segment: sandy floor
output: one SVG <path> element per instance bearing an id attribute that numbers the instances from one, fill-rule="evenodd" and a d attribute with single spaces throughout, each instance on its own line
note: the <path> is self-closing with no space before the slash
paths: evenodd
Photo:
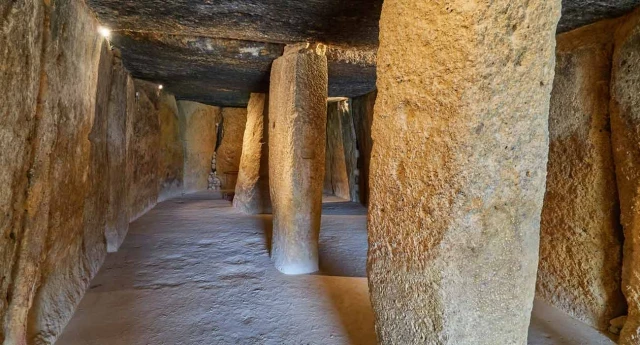
<path id="1" fill-rule="evenodd" d="M 358 205 L 327 197 L 323 209 L 321 240 L 321 273 L 313 275 L 287 276 L 280 274 L 270 262 L 268 246 L 271 228 L 271 216 L 245 216 L 233 209 L 229 202 L 212 193 L 199 193 L 162 203 L 132 224 L 129 235 L 118 253 L 110 254 L 57 345 L 106 345 L 323 344 L 376 344 L 365 275 L 366 255 L 366 210 Z M 613 344 L 610 340 L 589 328 L 546 305 L 536 302 L 528 344 Z"/>

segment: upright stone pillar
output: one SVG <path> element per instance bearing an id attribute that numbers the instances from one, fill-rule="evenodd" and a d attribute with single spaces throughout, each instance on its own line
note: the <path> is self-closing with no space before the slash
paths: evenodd
<path id="1" fill-rule="evenodd" d="M 525 344 L 534 294 L 538 256 L 540 214 L 544 195 L 548 146 L 548 118 L 550 94 L 554 72 L 555 31 L 560 12 L 560 0 L 501 0 L 454 5 L 433 1 L 385 0 L 380 21 L 380 43 L 377 62 L 378 90 L 372 131 L 373 145 L 370 183 L 368 276 L 379 344 Z"/>
<path id="2" fill-rule="evenodd" d="M 640 344 L 640 218 L 639 214 L 640 206 L 640 44 L 640 10 L 637 10 L 622 24 L 616 33 L 612 66 L 611 93 L 611 101 L 610 105 L 611 117 L 612 143 L 621 213 L 621 222 L 624 233 L 622 279 L 622 290 L 628 305 L 628 317 L 620 335 L 619 344 L 624 345 Z"/>
<path id="3" fill-rule="evenodd" d="M 302 274 L 318 271 L 318 239 L 320 223 L 324 170 L 328 81 L 325 47 L 320 44 L 286 46 L 284 55 L 274 61 L 271 72 L 269 103 L 269 179 L 273 212 L 273 229 L 272 258 L 277 269 L 286 274 Z"/>
<path id="4" fill-rule="evenodd" d="M 268 140 L 268 95 L 252 92 L 247 109 L 247 120 L 243 140 L 241 157 L 233 204 L 237 208 L 246 213 L 251 214 L 267 213 L 271 212 L 271 204 L 269 190 Z"/>

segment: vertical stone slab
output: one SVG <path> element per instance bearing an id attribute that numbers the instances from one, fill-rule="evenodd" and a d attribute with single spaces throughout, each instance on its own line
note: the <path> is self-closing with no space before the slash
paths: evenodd
<path id="1" fill-rule="evenodd" d="M 340 114 L 341 110 L 341 100 L 327 103 L 326 145 L 325 146 L 325 170 L 323 191 L 325 194 L 334 195 L 344 199 L 350 199 L 349 178 L 347 171 L 343 140 L 341 118 Z"/>
<path id="2" fill-rule="evenodd" d="M 560 1 L 499 0 L 491 2 L 462 2 L 456 5 L 430 1 L 386 0 L 382 9 L 377 67 L 377 96 L 374 113 L 368 226 L 369 236 L 368 271 L 371 298 L 376 318 L 377 339 L 380 344 L 525 344 L 534 294 L 538 255 L 540 215 L 544 193 L 548 147 L 548 110 L 554 71 L 556 26 L 560 15 Z"/>
<path id="3" fill-rule="evenodd" d="M 242 151 L 233 202 L 234 207 L 248 214 L 271 213 L 271 202 L 269 190 L 268 140 L 268 101 L 267 94 L 252 93 L 248 105 L 246 126 L 243 138 Z"/>
<path id="4" fill-rule="evenodd" d="M 222 108 L 222 127 L 223 125 L 221 140 L 220 144 L 216 153 L 216 167 L 217 173 L 221 180 L 222 184 L 221 186 L 222 190 L 234 191 L 235 189 L 242 154 L 243 140 L 247 119 L 247 108 Z"/>
<path id="5" fill-rule="evenodd" d="M 349 188 L 349 195 L 348 200 L 355 202 L 359 202 L 357 179 L 357 153 L 355 127 L 354 124 L 350 106 L 348 100 L 340 102 L 339 116 L 341 124 L 343 148 L 345 159 L 345 167 L 347 172 L 347 176 Z"/>
<path id="6" fill-rule="evenodd" d="M 619 343 L 625 345 L 640 344 L 640 219 L 638 210 L 640 210 L 640 11 L 636 11 L 627 18 L 616 32 L 612 68 L 611 91 L 611 116 L 612 142 L 621 212 L 621 223 L 623 227 L 624 235 L 622 289 L 628 303 L 628 317 L 620 335 Z"/>
<path id="7" fill-rule="evenodd" d="M 183 142 L 184 160 L 184 189 L 186 193 L 207 190 L 208 184 L 207 179 L 211 170 L 212 159 L 215 151 L 217 134 L 217 125 L 221 117 L 221 110 L 220 108 L 189 101 L 178 101 L 178 106 L 180 117 L 180 123 L 181 137 Z"/>
<path id="8" fill-rule="evenodd" d="M 371 137 L 371 128 L 373 121 L 373 112 L 377 91 L 374 91 L 362 96 L 356 97 L 351 100 L 352 106 L 351 106 L 355 128 L 357 146 L 359 154 L 358 157 L 358 173 L 357 177 L 358 187 L 358 197 L 360 202 L 364 205 L 368 205 L 369 191 L 369 170 L 372 146 L 373 144 Z"/>
<path id="9" fill-rule="evenodd" d="M 274 61 L 271 72 L 269 103 L 269 178 L 273 211 L 273 232 L 272 255 L 276 268 L 286 274 L 300 274 L 318 271 L 318 240 L 320 224 L 325 155 L 326 125 L 326 101 L 328 89 L 327 64 L 324 45 L 301 46 L 287 46 L 283 56 Z"/>
<path id="10" fill-rule="evenodd" d="M 109 183 L 109 192 L 105 236 L 108 252 L 116 252 L 127 234 L 129 221 L 127 197 L 127 171 L 126 147 L 127 141 L 127 123 L 128 109 L 132 112 L 135 102 L 135 91 L 127 87 L 133 82 L 124 68 L 120 59 L 116 58 L 113 65 L 111 88 L 109 94 L 107 125 L 107 139 Z"/>
<path id="11" fill-rule="evenodd" d="M 174 95 L 162 91 L 158 100 L 158 118 L 160 129 L 160 146 L 159 150 L 160 156 L 160 171 L 159 188 L 160 188 L 158 201 L 162 201 L 172 197 L 181 195 L 183 191 L 184 161 L 184 154 L 182 142 L 180 135 L 180 128 L 177 104 Z"/>
<path id="12" fill-rule="evenodd" d="M 72 0 L 55 0 L 46 4 L 46 32 L 41 93 L 35 134 L 32 138 L 34 153 L 27 195 L 25 227 L 14 290 L 12 297 L 13 313 L 7 317 L 12 332 L 4 341 L 10 344 L 53 344 L 82 297 L 95 268 L 94 260 L 101 260 L 103 253 L 100 247 L 104 229 L 86 228 L 84 215 L 86 203 L 93 198 L 93 186 L 89 179 L 90 165 L 102 161 L 103 135 L 103 123 L 99 124 L 99 138 L 89 139 L 95 119 L 97 86 L 100 75 L 99 63 L 104 39 L 96 34 L 97 23 L 84 3 Z M 94 162 L 92 152 L 102 156 Z"/>
<path id="13" fill-rule="evenodd" d="M 622 235 L 619 223 L 619 210 L 614 167 L 611 147 L 609 113 L 609 86 L 615 22 L 605 21 L 557 36 L 556 64 L 549 119 L 550 144 L 547 183 L 541 222 L 540 257 L 536 290 L 536 295 L 574 317 L 596 328 L 606 330 L 609 326 L 609 321 L 625 312 L 625 302 L 620 289 L 621 271 Z"/>
<path id="14" fill-rule="evenodd" d="M 37 1 L 21 0 L 12 2 L 0 1 L 0 10 L 5 16 L 0 24 L 0 74 L 0 85 L 4 85 L 0 96 L 0 117 L 2 121 L 0 129 L 0 183 L 3 187 L 0 196 L 0 296 L 8 296 L 0 298 L 0 320 L 5 320 L 5 314 L 12 299 L 7 297 L 15 294 L 12 290 L 17 288 L 13 271 L 18 262 L 21 249 L 20 243 L 26 235 L 23 226 L 26 191 L 31 176 L 29 172 L 34 148 L 33 144 L 29 139 L 33 137 L 38 117 L 38 102 L 42 87 L 41 79 L 42 67 L 42 47 L 45 33 L 43 27 L 45 15 L 44 3 Z M 2 321 L 0 329 L 0 342 L 4 339 L 8 324 Z"/>
<path id="15" fill-rule="evenodd" d="M 130 177 L 129 196 L 130 222 L 135 220 L 157 204 L 159 192 L 160 166 L 159 167 L 160 127 L 156 100 L 160 91 L 155 84 L 136 79 L 134 83 L 135 87 L 135 109 L 132 114 L 131 125 L 130 150 L 127 155 L 132 168 Z"/>

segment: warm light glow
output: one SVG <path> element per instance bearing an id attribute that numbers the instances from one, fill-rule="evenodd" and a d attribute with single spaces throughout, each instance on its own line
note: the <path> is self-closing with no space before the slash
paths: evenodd
<path id="1" fill-rule="evenodd" d="M 110 36 L 111 32 L 108 28 L 100 26 L 98 29 L 99 34 L 106 38 L 108 38 Z"/>
<path id="2" fill-rule="evenodd" d="M 160 90 L 164 89 L 163 88 L 163 85 L 159 85 L 158 88 Z"/>

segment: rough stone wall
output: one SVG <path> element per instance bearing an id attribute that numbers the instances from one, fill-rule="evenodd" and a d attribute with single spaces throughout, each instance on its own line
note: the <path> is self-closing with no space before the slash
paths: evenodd
<path id="1" fill-rule="evenodd" d="M 365 95 L 353 98 L 351 104 L 353 119 L 356 131 L 357 146 L 359 154 L 358 157 L 358 173 L 357 177 L 358 185 L 358 196 L 361 203 L 367 206 L 369 195 L 369 172 L 372 146 L 373 144 L 371 137 L 371 128 L 373 121 L 373 114 L 377 91 L 374 91 Z"/>
<path id="2" fill-rule="evenodd" d="M 248 214 L 271 213 L 271 203 L 269 187 L 268 144 L 269 102 L 267 94 L 251 93 L 247 109 L 247 120 L 244 135 L 238 176 L 233 204 L 237 208 Z"/>
<path id="3" fill-rule="evenodd" d="M 548 146 L 548 116 L 550 95 L 554 72 L 556 26 L 560 15 L 560 1 L 503 0 L 468 3 L 458 6 L 431 1 L 385 0 L 380 21 L 380 43 L 377 62 L 378 88 L 372 132 L 373 146 L 370 181 L 368 274 L 371 299 L 376 318 L 377 340 L 381 344 L 526 344 L 537 270 L 540 215 L 544 196 Z"/>
<path id="4" fill-rule="evenodd" d="M 611 319 L 624 314 L 626 307 L 620 288 L 622 257 L 622 235 L 619 223 L 619 208 L 611 146 L 609 114 L 609 86 L 615 22 L 605 21 L 557 36 L 556 67 L 549 119 L 550 144 L 547 183 L 541 223 L 540 258 L 536 291 L 537 296 L 593 327 L 606 330 Z"/>
<path id="5" fill-rule="evenodd" d="M 615 34 L 615 46 L 612 65 L 611 94 L 610 111 L 611 115 L 612 144 L 616 170 L 616 176 L 620 201 L 621 219 L 625 238 L 623 252 L 622 290 L 628 304 L 628 317 L 621 333 L 619 343 L 625 345 L 640 344 L 640 220 L 638 211 L 640 207 L 640 10 L 636 10 L 633 14 L 626 18 Z"/>
<path id="6" fill-rule="evenodd" d="M 356 176 L 356 171 L 355 132 L 353 126 L 353 122 L 349 108 L 348 101 L 342 99 L 341 101 L 329 102 L 327 106 L 327 125 L 326 130 L 327 134 L 325 154 L 325 173 L 323 191 L 327 194 L 337 196 L 344 199 L 356 201 L 357 197 Z"/>
<path id="7" fill-rule="evenodd" d="M 120 59 L 116 58 L 113 67 L 107 122 L 108 128 L 107 139 L 108 143 L 109 199 L 108 204 L 105 234 L 108 252 L 116 252 L 127 234 L 129 221 L 128 194 L 128 184 L 129 178 L 127 165 L 127 123 L 135 109 L 135 96 L 134 81 L 124 68 Z"/>
<path id="8" fill-rule="evenodd" d="M 216 169 L 222 183 L 221 188 L 224 190 L 235 190 L 235 189 L 242 151 L 243 138 L 247 120 L 247 108 L 222 108 L 222 118 L 223 133 L 220 144 L 216 153 Z"/>
<path id="9" fill-rule="evenodd" d="M 179 195 L 183 192 L 184 156 L 183 144 L 180 136 L 179 113 L 175 98 L 171 93 L 162 92 L 158 100 L 158 115 L 160 127 L 160 175 L 159 177 L 160 189 L 158 202 L 170 198 Z"/>
<path id="10" fill-rule="evenodd" d="M 182 141 L 184 156 L 184 191 L 188 193 L 207 189 L 208 185 L 207 179 L 211 170 L 211 164 L 216 144 L 217 136 L 217 126 L 221 117 L 221 110 L 220 108 L 189 101 L 177 101 L 179 112 L 181 137 Z"/>
<path id="11" fill-rule="evenodd" d="M 13 208 L 24 210 L 22 222 L 11 224 L 15 249 L 11 261 L 11 287 L 5 293 L 8 306 L 3 317 L 3 334 L 5 343 L 14 344 L 33 343 L 48 344 L 54 341 L 61 328 L 69 318 L 96 266 L 94 261 L 100 259 L 103 254 L 100 248 L 93 247 L 101 229 L 87 228 L 84 223 L 85 201 L 96 202 L 89 194 L 95 186 L 89 183 L 90 165 L 101 162 L 104 155 L 95 159 L 91 157 L 92 152 L 103 152 L 104 124 L 98 124 L 93 138 L 89 139 L 96 107 L 96 95 L 102 39 L 95 34 L 97 25 L 83 3 L 72 0 L 54 0 L 45 4 L 40 2 L 11 2 L 1 13 L 18 16 L 13 20 L 3 20 L 3 37 L 10 43 L 6 49 L 13 50 L 16 42 L 22 41 L 23 48 L 9 53 L 3 48 L 2 64 L 8 73 L 1 76 L 10 80 L 37 82 L 38 97 L 29 99 L 31 89 L 27 83 L 24 89 L 14 90 L 25 95 L 9 94 L 9 98 L 22 102 L 34 102 L 7 109 L 17 110 L 22 120 L 8 123 L 7 129 L 28 139 L 28 147 L 17 161 L 29 166 L 24 175 L 29 182 L 25 185 L 16 180 L 12 186 L 13 192 L 26 195 L 26 200 L 14 200 Z M 19 142 L 3 143 L 2 152 L 21 150 Z M 16 65 L 4 65 L 19 54 L 25 54 L 25 60 Z M 88 242 L 82 241 L 86 233 Z"/>
<path id="12" fill-rule="evenodd" d="M 14 273 L 20 256 L 29 254 L 27 246 L 21 246 L 25 238 L 34 238 L 33 234 L 26 232 L 23 223 L 26 216 L 24 210 L 26 198 L 25 191 L 32 175 L 30 169 L 36 144 L 32 139 L 42 113 L 42 106 L 38 107 L 38 101 L 44 84 L 41 78 L 44 60 L 43 41 L 47 33 L 44 28 L 44 20 L 47 12 L 42 2 L 25 0 L 10 2 L 0 1 L 0 11 L 4 16 L 0 24 L 0 83 L 4 90 L 0 94 L 0 118 L 2 122 L 0 126 L 0 184 L 2 188 L 0 195 L 0 325 L 0 344 L 9 332 L 14 332 L 10 339 L 23 335 L 25 318 L 19 305 L 14 305 L 12 315 L 21 319 L 8 324 L 6 314 L 12 300 L 10 296 L 13 292 L 16 283 Z M 31 297 L 29 291 L 24 291 L 16 296 L 23 303 L 28 303 Z M 40 257 L 39 248 L 34 248 L 33 259 Z M 25 277 L 22 281 L 35 281 L 34 277 Z M 37 229 L 36 237 L 44 230 Z"/>
<path id="13" fill-rule="evenodd" d="M 128 144 L 128 152 L 129 198 L 130 221 L 133 221 L 153 207 L 157 202 L 159 193 L 160 165 L 160 154 L 158 149 L 160 145 L 160 127 L 158 113 L 156 106 L 159 91 L 156 85 L 142 80 L 135 80 L 135 109 L 131 117 L 131 131 Z"/>

